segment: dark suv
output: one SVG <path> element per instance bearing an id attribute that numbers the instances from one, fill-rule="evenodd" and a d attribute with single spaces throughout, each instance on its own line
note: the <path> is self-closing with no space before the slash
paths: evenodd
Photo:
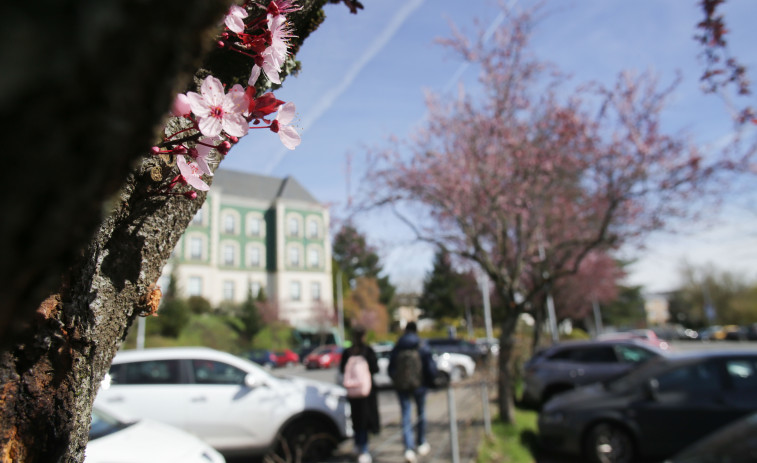
<path id="1" fill-rule="evenodd" d="M 556 394 L 572 389 L 578 386 L 611 379 L 622 375 L 647 360 L 665 355 L 665 352 L 641 341 L 627 339 L 625 340 L 590 341 L 572 341 L 560 343 L 540 351 L 525 364 L 524 385 L 522 401 L 525 406 L 537 409 Z"/>

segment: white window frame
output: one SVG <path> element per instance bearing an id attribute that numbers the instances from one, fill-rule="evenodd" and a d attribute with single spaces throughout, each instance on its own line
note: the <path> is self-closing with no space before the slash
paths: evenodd
<path id="1" fill-rule="evenodd" d="M 302 298 L 302 292 L 301 283 L 298 281 L 291 281 L 290 284 L 290 297 L 292 301 L 300 301 Z"/>
<path id="2" fill-rule="evenodd" d="M 254 245 L 249 245 L 247 248 L 247 266 L 254 268 L 261 268 L 263 260 L 262 255 L 263 254 L 260 246 Z M 253 263 L 253 256 L 257 257 Z"/>
<path id="3" fill-rule="evenodd" d="M 223 291 L 222 293 L 224 301 L 233 301 L 235 298 L 235 294 L 236 286 L 234 280 L 223 280 Z"/>
<path id="4" fill-rule="evenodd" d="M 203 278 L 200 276 L 190 276 L 187 281 L 188 281 L 187 286 L 187 296 L 202 296 L 203 292 Z"/>

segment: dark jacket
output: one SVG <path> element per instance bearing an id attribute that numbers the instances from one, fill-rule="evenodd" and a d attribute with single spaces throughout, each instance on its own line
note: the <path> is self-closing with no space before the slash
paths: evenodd
<path id="1" fill-rule="evenodd" d="M 372 385 L 370 393 L 366 398 L 349 398 L 353 428 L 356 429 L 365 429 L 374 434 L 380 433 L 380 417 L 378 409 L 377 391 L 375 385 L 372 380 Z M 344 374 L 346 363 L 350 356 L 358 354 L 364 356 L 367 362 L 372 375 L 379 371 L 376 355 L 372 348 L 366 345 L 360 346 L 354 345 L 343 352 L 339 368 L 340 373 Z"/>
<path id="2" fill-rule="evenodd" d="M 392 350 L 390 356 L 390 360 L 388 370 L 390 377 L 393 377 L 396 367 L 396 359 L 398 351 L 408 349 L 418 349 L 421 356 L 423 371 L 423 387 L 434 387 L 435 381 L 438 374 L 436 364 L 433 358 L 433 355 L 426 342 L 422 341 L 420 337 L 415 332 L 405 332 L 399 339 Z"/>

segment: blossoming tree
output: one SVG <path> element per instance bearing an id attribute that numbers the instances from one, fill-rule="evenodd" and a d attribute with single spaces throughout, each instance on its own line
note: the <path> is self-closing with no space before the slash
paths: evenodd
<path id="1" fill-rule="evenodd" d="M 527 46 L 532 22 L 529 12 L 509 16 L 487 45 L 482 36 L 474 42 L 457 32 L 441 42 L 480 69 L 480 99 L 461 93 L 456 99 L 428 98 L 429 121 L 409 141 L 395 141 L 387 148 L 374 153 L 375 168 L 365 177 L 364 207 L 390 206 L 420 239 L 454 253 L 478 265 L 493 284 L 497 306 L 491 308 L 501 316 L 498 397 L 501 416 L 506 422 L 514 419 L 510 376 L 515 326 L 520 313 L 540 304 L 546 289 L 577 271 L 591 253 L 606 253 L 668 223 L 668 219 L 687 215 L 687 200 L 705 188 L 706 181 L 722 164 L 709 164 L 685 136 L 663 133 L 659 118 L 671 89 L 659 90 L 652 76 L 621 74 L 615 86 L 586 85 L 570 91 L 565 89 L 566 80 L 551 66 L 536 59 Z"/>
<path id="2" fill-rule="evenodd" d="M 287 148 L 294 149 L 301 141 L 292 123 L 294 103 L 279 101 L 270 90 L 296 68 L 295 50 L 324 18 L 322 8 L 328 0 L 238 0 L 191 0 L 155 2 L 89 0 L 0 5 L 0 25 L 6 38 L 0 46 L 0 59 L 4 63 L 0 110 L 7 134 L 7 167 L 15 173 L 5 179 L 6 194 L 0 200 L 6 215 L 0 234 L 5 250 L 0 272 L 0 460 L 29 462 L 82 461 L 87 438 L 91 408 L 95 393 L 133 319 L 156 311 L 161 294 L 154 282 L 187 225 L 204 200 L 215 168 L 243 135 L 278 136 Z M 351 10 L 363 7 L 357 0 L 343 0 Z"/>

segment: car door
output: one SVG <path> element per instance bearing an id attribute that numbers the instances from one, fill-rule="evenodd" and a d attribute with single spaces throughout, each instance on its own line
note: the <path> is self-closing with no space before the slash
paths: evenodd
<path id="1" fill-rule="evenodd" d="M 100 388 L 96 400 L 117 411 L 134 418 L 148 418 L 163 422 L 186 429 L 184 400 L 182 396 L 186 391 L 183 384 L 185 375 L 179 360 L 147 360 L 116 364 L 111 367 L 109 374 L 109 385 Z"/>
<path id="2" fill-rule="evenodd" d="M 277 394 L 274 389 L 265 383 L 262 371 L 259 385 L 249 387 L 245 385 L 245 378 L 248 372 L 222 361 L 196 358 L 189 360 L 190 384 L 186 385 L 185 421 L 187 430 L 197 435 L 214 447 L 224 449 L 244 447 L 263 447 L 270 443 L 278 430 L 279 420 L 271 413 L 276 409 L 275 398 Z"/>
<path id="3" fill-rule="evenodd" d="M 657 382 L 652 385 L 649 394 L 643 392 L 629 405 L 628 417 L 637 424 L 640 434 L 640 441 L 643 453 L 647 455 L 669 455 L 681 449 L 707 434 L 724 419 L 722 376 L 716 363 L 711 361 L 701 361 L 696 363 L 679 366 L 663 373 L 652 379 Z"/>
<path id="4" fill-rule="evenodd" d="M 724 409 L 723 416 L 724 424 L 737 420 L 746 415 L 757 411 L 757 358 L 745 356 L 741 357 L 726 358 L 722 360 L 722 370 L 725 376 L 725 385 L 726 389 L 723 398 L 722 404 Z"/>

